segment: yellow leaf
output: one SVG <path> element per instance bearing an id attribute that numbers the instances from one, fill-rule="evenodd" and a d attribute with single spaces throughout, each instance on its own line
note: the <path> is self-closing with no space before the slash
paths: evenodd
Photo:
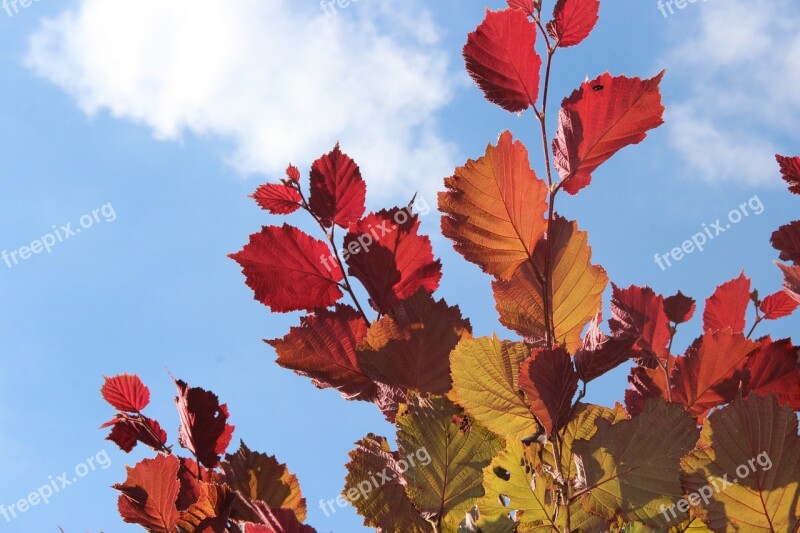
<path id="1" fill-rule="evenodd" d="M 608 276 L 602 267 L 591 264 L 591 250 L 586 232 L 579 231 L 576 223 L 557 217 L 553 222 L 547 237 L 538 243 L 532 260 L 523 264 L 509 280 L 494 281 L 493 287 L 498 310 L 503 324 L 527 338 L 535 340 L 546 338 L 544 305 L 545 291 L 542 281 L 545 270 L 545 261 L 549 253 L 551 269 L 552 311 L 556 342 L 563 345 L 572 355 L 581 345 L 581 331 L 594 317 L 601 307 L 603 293 L 608 283 Z"/>
<path id="2" fill-rule="evenodd" d="M 557 491 L 552 477 L 542 470 L 542 465 L 536 456 L 537 447 L 523 444 L 522 439 L 526 436 L 522 434 L 507 439 L 505 449 L 483 470 L 485 495 L 477 502 L 481 520 L 496 521 L 503 517 L 511 517 L 518 526 L 520 531 L 561 531 L 562 522 L 558 519 L 552 519 L 558 515 Z"/>
<path id="3" fill-rule="evenodd" d="M 530 349 L 522 342 L 501 341 L 496 336 L 462 340 L 451 354 L 451 368 L 453 383 L 453 399 L 464 408 L 467 414 L 498 435 L 505 436 L 522 432 L 535 433 L 537 424 L 519 388 L 520 363 L 530 356 Z"/>

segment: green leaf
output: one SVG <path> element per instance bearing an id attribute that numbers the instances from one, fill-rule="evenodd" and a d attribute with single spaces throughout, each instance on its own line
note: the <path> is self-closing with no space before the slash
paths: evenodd
<path id="1" fill-rule="evenodd" d="M 412 394 L 407 404 L 402 405 L 397 417 L 398 434 L 397 438 L 402 457 L 426 455 L 431 460 L 426 464 L 420 462 L 406 470 L 407 492 L 412 502 L 425 518 L 436 524 L 441 532 L 455 531 L 482 494 L 482 470 L 501 448 L 501 442 L 492 432 L 476 423 L 470 423 L 464 419 L 461 410 L 446 398 L 440 397 L 421 398 Z"/>
<path id="2" fill-rule="evenodd" d="M 582 460 L 585 476 L 585 484 L 572 499 L 579 499 L 586 509 L 608 520 L 621 516 L 627 522 L 639 521 L 649 526 L 666 525 L 666 519 L 660 513 L 661 506 L 670 506 L 684 495 L 680 480 L 679 459 L 693 449 L 697 441 L 698 431 L 693 420 L 680 405 L 663 403 L 660 399 L 646 402 L 642 413 L 637 417 L 614 424 L 602 419 L 597 421 L 597 432 L 589 439 L 574 442 L 573 450 Z"/>
<path id="3" fill-rule="evenodd" d="M 451 368 L 453 383 L 452 398 L 465 409 L 467 414 L 498 435 L 505 436 L 522 432 L 535 433 L 537 425 L 534 417 L 519 388 L 520 363 L 530 356 L 530 349 L 522 342 L 500 341 L 496 335 L 489 337 L 462 340 L 451 354 Z"/>
<path id="4" fill-rule="evenodd" d="M 687 491 L 702 496 L 710 491 L 709 497 L 699 499 L 694 511 L 715 532 L 759 532 L 796 531 L 800 522 L 800 441 L 797 416 L 789 406 L 780 407 L 774 396 L 762 397 L 752 394 L 747 400 L 737 399 L 730 405 L 713 413 L 704 423 L 698 447 L 682 460 L 683 481 Z"/>

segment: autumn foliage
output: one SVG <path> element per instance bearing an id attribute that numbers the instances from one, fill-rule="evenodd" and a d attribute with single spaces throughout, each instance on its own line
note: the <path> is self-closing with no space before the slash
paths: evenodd
<path id="1" fill-rule="evenodd" d="M 664 123 L 660 85 L 664 72 L 647 79 L 605 73 L 583 83 L 560 103 L 556 132 L 548 132 L 548 92 L 554 60 L 587 38 L 598 21 L 599 0 L 558 0 L 547 23 L 540 0 L 509 0 L 507 10 L 489 11 L 463 47 L 466 68 L 487 100 L 512 113 L 531 112 L 540 126 L 545 168 L 532 170 L 528 149 L 507 130 L 481 156 L 455 169 L 438 197 L 442 231 L 461 255 L 489 275 L 500 322 L 519 336 L 474 338 L 469 320 L 456 307 L 434 296 L 442 274 L 428 238 L 422 234 L 414 203 L 366 214 L 366 185 L 357 164 L 337 146 L 312 164 L 307 187 L 293 165 L 279 182 L 261 185 L 252 198 L 273 216 L 304 211 L 319 228 L 319 239 L 289 224 L 265 226 L 232 258 L 238 262 L 256 299 L 274 312 L 302 311 L 305 315 L 284 337 L 267 341 L 277 354 L 277 364 L 310 378 L 318 388 L 336 388 L 345 399 L 372 402 L 396 428 L 397 451 L 386 437 L 370 434 L 355 444 L 342 493 L 364 518 L 364 524 L 385 532 L 415 532 L 797 531 L 800 526 L 800 445 L 796 412 L 800 410 L 800 362 L 793 341 L 755 335 L 758 325 L 790 316 L 800 304 L 800 220 L 782 226 L 772 237 L 785 285 L 762 299 L 745 274 L 721 284 L 702 304 L 702 330 L 682 355 L 672 345 L 677 331 L 701 311 L 696 300 L 680 292 L 666 297 L 647 287 L 613 285 L 603 267 L 593 263 L 588 233 L 555 210 L 560 193 L 584 194 L 603 163 L 623 148 L 644 141 L 648 131 Z M 275 460 L 242 449 L 222 459 L 231 436 L 227 411 L 212 394 L 178 383 L 179 443 L 193 455 L 183 460 L 172 454 L 161 426 L 141 413 L 150 395 L 137 378 L 122 376 L 107 381 L 103 396 L 119 410 L 110 437 L 126 452 L 140 442 L 159 454 L 129 470 L 129 481 L 119 486 L 122 517 L 154 531 L 295 531 L 306 512 L 294 480 L 281 464 L 266 470 L 264 486 L 281 486 L 281 492 L 246 489 L 247 465 Z M 608 408 L 583 402 L 588 384 L 623 363 L 631 368 L 623 403 Z M 770 468 L 755 468 L 707 498 L 694 497 L 762 454 L 770 458 Z M 778 156 L 779 169 L 791 192 L 800 195 L 800 158 Z M 392 472 L 391 480 L 359 498 L 358 487 L 377 471 Z M 408 468 L 401 459 L 424 447 L 431 463 Z M 610 317 L 604 322 L 601 309 L 610 288 Z"/>

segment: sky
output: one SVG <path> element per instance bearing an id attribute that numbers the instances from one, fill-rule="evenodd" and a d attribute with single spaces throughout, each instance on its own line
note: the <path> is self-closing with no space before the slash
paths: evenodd
<path id="1" fill-rule="evenodd" d="M 125 480 L 125 468 L 149 454 L 140 449 L 128 457 L 107 441 L 99 426 L 114 415 L 98 394 L 103 374 L 136 373 L 152 388 L 150 415 L 159 419 L 174 443 L 178 424 L 169 372 L 195 386 L 213 390 L 229 405 L 235 436 L 251 448 L 275 455 L 298 475 L 309 509 L 309 523 L 324 532 L 366 532 L 352 508 L 326 517 L 317 502 L 335 498 L 343 486 L 348 450 L 369 431 L 392 438 L 392 428 L 371 404 L 349 402 L 274 364 L 275 352 L 261 340 L 283 336 L 299 316 L 274 314 L 254 300 L 237 266 L 230 258 L 262 224 L 277 223 L 247 197 L 261 183 L 279 178 L 290 161 L 306 173 L 313 160 L 338 142 L 362 167 L 370 210 L 405 204 L 416 192 L 432 206 L 442 181 L 469 158 L 476 158 L 507 128 L 530 147 L 533 167 L 542 173 L 537 122 L 532 114 L 512 115 L 485 101 L 465 72 L 460 49 L 484 15 L 484 6 L 499 9 L 505 2 L 360 0 L 327 16 L 316 1 L 264 0 L 208 1 L 38 0 L 0 14 L 0 202 L 0 251 L 17 252 L 18 264 L 0 262 L 0 471 L 0 504 L 8 506 L 65 473 L 78 480 L 8 522 L 0 514 L 0 532 L 114 533 L 138 530 L 118 519 L 114 483 Z M 583 46 L 559 51 L 553 71 L 551 133 L 559 99 L 601 72 L 650 78 L 664 69 L 665 123 L 640 145 L 626 148 L 595 172 L 592 185 L 575 197 L 560 197 L 557 209 L 588 231 L 594 259 L 618 286 L 647 285 L 668 296 L 679 289 L 701 301 L 744 270 L 763 295 L 778 290 L 781 280 L 768 239 L 776 228 L 792 220 L 797 209 L 779 177 L 773 154 L 800 155 L 800 33 L 800 5 L 790 0 L 774 0 L 754 8 L 745 0 L 703 0 L 660 11 L 656 0 L 623 3 L 603 0 L 599 25 Z M 422 220 L 445 271 L 437 296 L 459 306 L 479 337 L 494 332 L 514 338 L 497 320 L 488 277 L 457 254 L 441 235 L 435 209 Z M 742 218 L 698 251 L 662 270 L 653 257 L 668 252 L 735 209 Z M 623 398 L 627 367 L 590 384 L 588 400 L 609 405 Z M 796 317 L 758 330 L 782 339 L 798 328 Z M 697 318 L 678 332 L 679 352 L 700 333 Z M 19 249 L 48 234 L 48 249 L 21 260 Z M 290 222 L 312 229 L 299 215 Z"/>

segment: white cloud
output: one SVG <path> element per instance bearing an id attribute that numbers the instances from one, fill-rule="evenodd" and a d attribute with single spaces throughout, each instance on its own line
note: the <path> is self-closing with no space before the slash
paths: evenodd
<path id="1" fill-rule="evenodd" d="M 689 165 L 701 178 L 714 182 L 737 182 L 750 185 L 778 184 L 773 154 L 792 150 L 792 145 L 800 140 L 795 118 L 800 114 L 800 35 L 800 6 L 793 0 L 775 0 L 754 4 L 748 0 L 711 0 L 693 5 L 691 9 L 676 13 L 670 21 L 679 43 L 667 57 L 668 71 L 688 91 L 688 98 L 672 104 L 667 116 L 670 140 Z"/>
<path id="2" fill-rule="evenodd" d="M 282 174 L 288 162 L 305 166 L 340 139 L 343 149 L 359 161 L 374 198 L 383 199 L 396 193 L 431 192 L 453 168 L 453 147 L 438 135 L 435 113 L 450 101 L 453 88 L 445 54 L 439 46 L 436 27 L 420 0 L 397 2 L 363 0 L 332 16 L 326 16 L 315 2 L 301 6 L 296 0 L 169 0 L 81 0 L 78 7 L 44 23 L 31 37 L 26 62 L 35 72 L 67 91 L 89 115 L 105 109 L 114 116 L 145 124 L 161 139 L 175 139 L 186 133 L 220 136 L 235 142 L 230 161 L 242 173 Z"/>

